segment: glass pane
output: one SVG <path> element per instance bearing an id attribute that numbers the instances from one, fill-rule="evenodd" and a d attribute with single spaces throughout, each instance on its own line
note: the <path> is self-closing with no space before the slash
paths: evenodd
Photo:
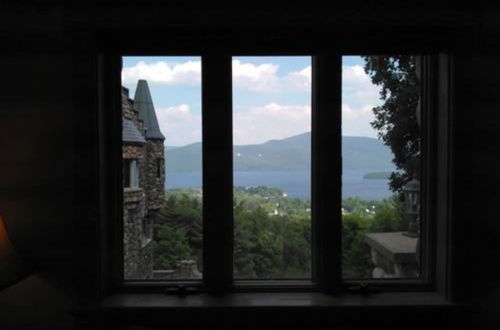
<path id="1" fill-rule="evenodd" d="M 136 161 L 135 159 L 130 162 L 130 182 L 131 182 L 130 186 L 134 188 L 138 187 L 138 176 L 137 159 Z"/>
<path id="2" fill-rule="evenodd" d="M 342 152 L 343 162 L 342 185 L 342 237 L 343 277 L 347 279 L 366 278 L 415 278 L 419 276 L 420 197 L 421 153 L 421 116 L 419 71 L 421 66 L 419 56 L 403 55 L 385 55 L 381 56 L 344 56 L 342 71 Z"/>
<path id="3" fill-rule="evenodd" d="M 201 119 L 201 59 L 197 57 L 124 57 L 122 75 L 122 110 L 124 175 L 130 175 L 124 182 L 124 218 L 124 276 L 125 280 L 154 279 L 159 280 L 198 279 L 202 278 L 202 186 Z"/>
<path id="4" fill-rule="evenodd" d="M 234 279 L 311 279 L 310 161 L 311 155 L 311 57 L 235 57 L 233 61 L 233 127 L 234 205 Z"/>

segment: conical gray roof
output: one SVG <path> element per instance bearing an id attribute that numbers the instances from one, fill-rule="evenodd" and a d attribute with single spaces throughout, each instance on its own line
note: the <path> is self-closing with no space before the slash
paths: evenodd
<path id="1" fill-rule="evenodd" d="M 145 135 L 147 139 L 165 139 L 162 133 L 161 133 L 156 115 L 147 81 L 140 79 L 138 83 L 135 93 L 134 100 L 134 105 L 135 109 L 139 112 L 139 118 L 143 120 L 145 129 L 146 129 Z"/>

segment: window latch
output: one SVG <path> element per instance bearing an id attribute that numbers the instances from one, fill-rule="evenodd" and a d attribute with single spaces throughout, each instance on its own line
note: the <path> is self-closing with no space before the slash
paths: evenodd
<path id="1" fill-rule="evenodd" d="M 361 284 L 351 286 L 346 289 L 351 293 L 359 294 L 363 296 L 370 295 L 368 294 L 378 293 L 381 291 L 379 287 L 374 286 L 367 283 L 359 283 Z"/>
<path id="2" fill-rule="evenodd" d="M 178 284 L 178 285 L 171 287 L 167 288 L 165 292 L 167 294 L 172 294 L 177 295 L 182 297 L 191 294 L 195 294 L 200 292 L 199 288 L 195 286 L 190 286 L 183 284 Z"/>

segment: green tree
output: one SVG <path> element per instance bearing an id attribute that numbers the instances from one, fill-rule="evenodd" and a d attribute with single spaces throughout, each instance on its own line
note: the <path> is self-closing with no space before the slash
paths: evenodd
<path id="1" fill-rule="evenodd" d="M 155 257 L 154 259 L 155 269 L 176 269 L 179 261 L 192 258 L 192 252 L 185 230 L 181 228 L 176 229 L 166 225 L 162 225 L 158 232 L 154 250 Z"/>
<path id="2" fill-rule="evenodd" d="M 284 244 L 283 247 L 283 260 L 285 268 L 284 271 L 288 277 L 303 278 L 308 278 L 311 274 L 311 223 L 310 218 L 293 218 L 281 223 L 285 224 L 283 231 Z"/>
<path id="3" fill-rule="evenodd" d="M 276 206 L 276 198 L 271 201 L 264 198 L 256 199 L 256 194 L 261 193 L 263 189 L 257 191 L 240 191 L 234 203 L 234 216 L 235 222 L 234 233 L 235 237 L 234 256 L 234 267 L 236 278 L 302 278 L 310 276 L 311 250 L 310 246 L 311 242 L 310 221 L 309 215 L 298 216 L 297 214 L 307 214 L 306 210 L 310 205 L 306 202 L 299 202 L 280 197 L 280 205 L 284 206 L 280 215 L 270 215 Z"/>
<path id="4" fill-rule="evenodd" d="M 401 231 L 406 230 L 407 223 L 405 220 L 403 203 L 399 199 L 394 196 L 393 198 L 386 199 L 378 205 L 373 219 L 370 223 L 370 232 L 388 232 Z"/>
<path id="5" fill-rule="evenodd" d="M 373 128 L 379 131 L 378 135 L 391 149 L 394 155 L 393 161 L 397 169 L 402 171 L 392 172 L 390 179 L 390 187 L 395 192 L 401 193 L 403 185 L 414 176 L 418 177 L 421 145 L 421 137 L 417 115 L 417 109 L 420 93 L 420 84 L 417 76 L 416 57 L 409 55 L 398 55 L 396 56 L 364 56 L 365 62 L 364 71 L 370 75 L 372 82 L 376 85 L 381 87 L 380 98 L 384 103 L 380 106 L 373 108 L 375 119 L 371 124 Z"/>
<path id="6" fill-rule="evenodd" d="M 311 260 L 311 239 L 310 202 L 284 197 L 282 192 L 273 188 L 257 187 L 251 189 L 235 188 L 234 211 L 234 270 L 236 278 L 302 278 L 310 276 Z M 187 258 L 196 258 L 201 261 L 202 208 L 201 203 L 201 195 L 197 192 L 186 189 L 182 190 L 178 189 L 167 194 L 165 205 L 160 211 L 155 222 L 157 247 L 155 251 L 155 261 L 158 267 L 166 268 L 174 267 L 178 261 Z M 278 208 L 278 216 L 273 212 Z"/>
<path id="7" fill-rule="evenodd" d="M 175 235 L 171 234 L 170 239 L 175 240 L 185 238 L 190 250 L 190 258 L 196 260 L 198 264 L 198 268 L 202 270 L 201 250 L 202 252 L 202 207 L 201 196 L 194 191 L 186 190 L 175 190 L 167 194 L 165 205 L 159 211 L 155 219 L 155 241 L 159 243 L 162 239 L 159 232 L 168 228 L 178 233 Z M 159 250 L 154 255 L 155 260 L 162 257 Z M 182 232 L 182 235 L 177 232 Z"/>
<path id="8" fill-rule="evenodd" d="M 234 250 L 233 255 L 235 276 L 239 278 L 256 278 L 253 250 L 255 245 L 254 236 L 252 228 L 253 223 L 250 219 L 247 212 L 245 210 L 245 205 L 243 201 L 235 203 L 234 214 Z"/>
<path id="9" fill-rule="evenodd" d="M 283 262 L 282 258 L 283 252 L 283 237 L 280 235 L 276 225 L 263 208 L 259 208 L 249 211 L 242 209 L 240 213 L 235 214 L 236 235 L 235 238 L 235 267 L 241 267 L 244 263 L 253 264 L 253 269 L 251 270 L 244 266 L 240 269 L 237 269 L 237 275 L 244 269 L 247 274 L 241 274 L 244 276 L 253 275 L 258 278 L 270 278 L 276 276 L 283 267 Z"/>
<path id="10" fill-rule="evenodd" d="M 371 265 L 369 249 L 364 242 L 364 237 L 369 231 L 370 227 L 370 223 L 372 219 L 360 213 L 352 213 L 354 214 L 342 215 L 342 267 L 343 277 L 348 278 L 365 278 L 370 277 Z"/>

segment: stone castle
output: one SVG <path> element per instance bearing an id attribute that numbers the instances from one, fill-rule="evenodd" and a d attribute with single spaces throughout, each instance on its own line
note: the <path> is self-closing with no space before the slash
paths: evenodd
<path id="1" fill-rule="evenodd" d="M 149 279 L 153 277 L 153 230 L 154 218 L 163 204 L 164 200 L 165 166 L 164 147 L 165 138 L 160 130 L 148 85 L 146 80 L 139 80 L 137 86 L 133 101 L 129 96 L 128 88 L 122 87 L 122 134 L 123 182 L 123 201 L 124 279 L 128 280 L 139 279 Z"/>

